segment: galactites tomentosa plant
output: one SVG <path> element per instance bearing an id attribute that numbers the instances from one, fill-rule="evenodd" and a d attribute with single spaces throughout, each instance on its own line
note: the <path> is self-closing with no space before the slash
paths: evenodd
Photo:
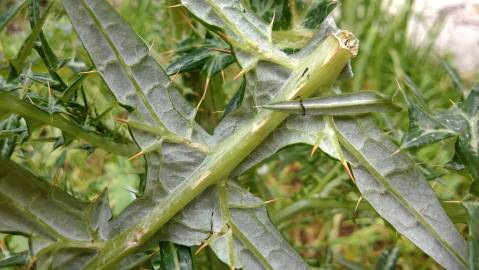
<path id="1" fill-rule="evenodd" d="M 7 21 L 23 4 L 28 4 L 32 32 L 9 67 L 8 78 L 0 81 L 1 137 L 3 159 L 0 164 L 0 232 L 29 236 L 32 261 L 40 269 L 131 269 L 150 259 L 151 250 L 162 241 L 188 246 L 209 245 L 219 259 L 234 269 L 309 269 L 307 265 L 270 222 L 263 202 L 235 182 L 235 178 L 287 145 L 300 143 L 309 144 L 341 162 L 364 197 L 378 213 L 398 231 L 447 269 L 465 269 L 469 267 L 468 246 L 442 208 L 436 196 L 413 161 L 394 144 L 372 121 L 370 114 L 396 108 L 385 98 L 376 92 L 366 91 L 349 94 L 330 95 L 337 79 L 352 76 L 349 62 L 358 52 L 359 43 L 349 31 L 337 29 L 329 14 L 336 1 L 321 1 L 320 5 L 308 7 L 302 27 L 317 27 L 316 32 L 301 48 L 286 50 L 287 36 L 275 37 L 274 31 L 292 23 L 291 14 L 283 12 L 270 23 L 254 13 L 259 7 L 234 0 L 183 0 L 179 3 L 228 45 L 234 57 L 220 60 L 200 50 L 196 52 L 198 66 L 189 65 L 211 75 L 236 60 L 244 77 L 243 91 L 210 135 L 195 120 L 199 107 L 191 106 L 177 90 L 168 75 L 156 61 L 144 43 L 106 0 L 61 0 L 63 7 L 94 65 L 89 71 L 98 73 L 114 96 L 128 111 L 128 117 L 120 120 L 128 125 L 134 144 L 126 136 L 113 136 L 108 128 L 93 124 L 84 106 L 70 104 L 83 92 L 84 73 L 66 83 L 56 71 L 67 63 L 56 57 L 43 36 L 42 29 L 51 5 L 39 17 L 38 0 L 18 1 L 3 19 Z M 96 147 L 127 156 L 144 158 L 147 163 L 144 193 L 113 219 L 107 196 L 102 195 L 93 203 L 84 203 L 52 184 L 44 182 L 8 159 L 14 146 L 28 137 L 28 130 L 42 125 L 54 125 L 70 137 L 83 139 Z M 32 48 L 36 50 L 47 67 L 49 76 L 39 76 L 31 73 L 24 63 Z M 35 95 L 22 87 L 26 77 L 48 87 L 48 97 Z M 167 69 L 172 76 L 192 62 L 184 59 Z M 162 252 L 173 245 L 161 245 Z"/>

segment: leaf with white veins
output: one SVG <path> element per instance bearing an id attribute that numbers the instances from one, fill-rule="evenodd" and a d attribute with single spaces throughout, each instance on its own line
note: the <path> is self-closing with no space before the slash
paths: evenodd
<path id="1" fill-rule="evenodd" d="M 212 215 L 214 219 L 213 226 L 216 232 L 231 229 L 231 238 L 223 240 L 217 239 L 213 245 L 227 244 L 230 251 L 227 258 L 217 251 L 221 259 L 235 265 L 255 265 L 267 269 L 278 269 L 283 265 L 292 265 L 297 269 L 304 269 L 306 265 L 269 222 L 261 201 L 255 199 L 255 211 L 248 211 L 249 223 L 242 223 L 242 219 L 237 219 L 235 207 L 244 208 L 243 203 L 231 204 L 238 196 L 242 198 L 253 197 L 244 191 L 226 194 L 226 200 L 222 200 L 210 192 L 205 192 L 174 217 L 179 210 L 196 196 L 191 190 L 204 188 L 209 182 L 201 182 L 205 176 L 212 173 L 211 179 L 224 179 L 229 174 L 218 169 L 216 159 L 226 155 L 224 147 L 213 147 L 213 141 L 234 149 L 240 149 L 239 154 L 244 156 L 250 151 L 233 145 L 249 141 L 236 141 L 237 135 L 222 142 L 220 135 L 213 140 L 193 121 L 194 111 L 171 85 L 166 75 L 149 54 L 146 46 L 109 6 L 105 1 L 83 0 L 79 2 L 71 0 L 63 0 L 64 5 L 77 31 L 99 72 L 113 93 L 122 104 L 134 109 L 127 120 L 135 139 L 143 150 L 139 154 L 145 155 L 148 167 L 147 183 L 148 188 L 144 195 L 134 202 L 107 225 L 100 228 L 100 236 L 106 240 L 104 249 L 85 269 L 101 269 L 112 267 L 127 255 L 139 251 L 150 243 L 149 239 L 164 239 L 187 245 L 199 245 L 209 234 Z M 338 44 L 339 39 L 352 37 L 344 31 L 341 37 L 330 35 L 324 46 L 318 49 L 317 56 L 304 63 L 320 74 L 331 74 L 324 79 L 312 81 L 307 91 L 312 92 L 314 85 L 330 85 L 353 54 L 349 49 Z M 277 85 L 284 89 L 281 95 L 287 95 L 298 86 L 298 75 L 293 75 L 286 85 Z M 232 171 L 242 158 L 228 155 L 233 160 L 221 159 L 232 163 L 225 169 Z M 244 132 L 257 132 L 252 124 L 236 126 Z M 266 77 L 257 81 L 266 85 L 275 78 Z M 262 118 L 274 113 L 265 112 L 254 121 L 263 122 Z M 280 123 L 282 116 L 272 121 L 271 128 Z M 248 19 L 261 28 L 262 24 L 247 15 Z M 251 143 L 247 147 L 253 149 L 256 138 L 251 137 Z M 278 68 L 272 64 L 264 63 L 267 68 Z M 223 209 L 230 211 L 230 219 Z M 259 230 L 263 231 L 259 238 L 256 234 Z M 261 131 L 266 136 L 269 128 Z M 258 230 L 250 231 L 254 226 L 258 226 Z M 172 204 L 180 208 L 170 209 Z M 270 244 L 261 246 L 261 241 Z M 171 216 L 170 222 L 163 226 Z M 282 52 L 278 51 L 278 55 L 283 56 Z M 337 53 L 338 61 L 334 61 Z"/>
<path id="2" fill-rule="evenodd" d="M 102 245 L 95 242 L 94 227 L 89 226 L 91 218 L 96 218 L 95 214 L 89 215 L 89 206 L 68 194 L 64 191 L 37 178 L 19 166 L 8 160 L 0 159 L 0 232 L 5 233 L 20 234 L 30 237 L 32 253 L 38 257 L 37 265 L 38 269 L 80 269 L 81 261 L 89 260 Z"/>

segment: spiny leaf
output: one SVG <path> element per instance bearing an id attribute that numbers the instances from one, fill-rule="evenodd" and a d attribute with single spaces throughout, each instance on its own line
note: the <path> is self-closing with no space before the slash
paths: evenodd
<path id="1" fill-rule="evenodd" d="M 26 124 L 24 119 L 19 116 L 14 114 L 7 119 L 0 122 L 0 158 L 9 158 L 13 154 L 15 147 L 19 144 L 23 143 L 29 135 L 29 131 Z"/>
<path id="2" fill-rule="evenodd" d="M 49 12 L 54 3 L 55 2 L 51 2 L 45 11 L 43 15 L 32 30 L 31 34 L 27 38 L 22 45 L 15 59 L 12 60 L 12 67 L 13 69 L 10 75 L 10 79 L 15 78 L 18 74 L 22 72 L 25 64 L 26 58 L 30 55 L 35 42 L 42 32 L 42 28 L 49 14 Z"/>
<path id="3" fill-rule="evenodd" d="M 251 7 L 257 15 L 258 14 L 265 22 L 272 22 L 274 30 L 282 30 L 291 28 L 292 18 L 292 10 L 289 0 L 273 0 L 265 1 L 251 0 Z"/>
<path id="4" fill-rule="evenodd" d="M 235 55 L 243 69 L 250 70 L 261 60 L 270 61 L 288 67 L 294 67 L 295 61 L 289 57 L 283 52 L 275 47 L 272 43 L 272 30 L 269 25 L 265 23 L 248 9 L 242 5 L 241 1 L 188 0 L 183 0 L 181 3 L 206 24 L 213 27 L 212 30 L 222 29 L 225 34 L 220 34 L 227 42 L 234 46 L 236 50 Z"/>
<path id="5" fill-rule="evenodd" d="M 240 107 L 243 100 L 246 88 L 246 80 L 243 79 L 239 88 L 235 94 L 229 102 L 225 108 L 224 115 L 223 113 L 223 118 Z"/>
<path id="6" fill-rule="evenodd" d="M 443 59 L 442 58 L 442 63 L 448 74 L 451 79 L 456 91 L 459 93 L 463 93 L 466 88 L 465 88 L 461 79 L 456 69 L 447 61 Z"/>
<path id="7" fill-rule="evenodd" d="M 200 48 L 193 51 L 179 58 L 167 67 L 166 72 L 169 75 L 174 75 L 178 73 L 190 72 L 191 71 L 201 69 L 205 62 L 211 57 L 213 57 L 214 52 L 209 48 Z"/>
<path id="8" fill-rule="evenodd" d="M 80 262 L 89 259 L 101 247 L 95 241 L 90 227 L 87 209 L 88 205 L 80 201 L 58 188 L 38 179 L 21 167 L 8 160 L 0 159 L 0 204 L 1 208 L 0 215 L 0 232 L 30 236 L 31 246 L 31 254 L 45 254 L 37 259 L 36 263 L 40 269 L 79 269 Z"/>
<path id="9" fill-rule="evenodd" d="M 413 93 L 404 94 L 404 95 L 408 103 L 409 109 L 409 129 L 407 134 L 402 138 L 401 148 L 405 149 L 433 143 L 456 135 L 457 133 L 449 128 L 447 124 L 443 122 L 444 117 L 437 117 L 428 111 L 429 110 L 416 101 L 412 98 Z"/>
<path id="10" fill-rule="evenodd" d="M 416 167 L 406 154 L 396 153 L 396 146 L 378 130 L 369 118 L 359 118 L 353 119 L 335 118 L 335 126 L 340 143 L 351 156 L 348 158 L 352 166 L 357 185 L 362 194 L 381 216 L 390 222 L 393 227 L 408 238 L 430 256 L 446 268 L 457 269 L 463 269 L 467 267 L 467 247 L 465 242 L 443 210 L 436 196 Z"/>
<path id="11" fill-rule="evenodd" d="M 337 6 L 338 2 L 335 0 L 320 0 L 313 8 L 309 10 L 303 22 L 304 27 L 311 29 L 317 29 L 323 22 L 326 18 L 332 11 Z"/>
<path id="12" fill-rule="evenodd" d="M 31 74 L 27 74 L 27 77 L 32 80 L 41 84 L 45 86 L 50 87 L 55 90 L 63 91 L 64 89 L 60 81 L 56 80 L 49 75 L 50 74 L 38 73 L 33 73 Z"/>
<path id="13" fill-rule="evenodd" d="M 412 161 L 404 153 L 394 153 L 397 149 L 392 142 L 381 133 L 368 117 L 345 118 L 335 117 L 332 127 L 323 117 L 315 116 L 292 116 L 278 129 L 239 166 L 235 174 L 240 174 L 255 164 L 287 145 L 298 143 L 318 144 L 320 149 L 339 160 L 343 151 L 346 159 L 351 165 L 356 183 L 362 194 L 383 218 L 425 252 L 446 268 L 463 269 L 467 266 L 466 260 L 467 248 L 463 238 L 459 234 L 445 213 L 435 195 Z"/>
<path id="14" fill-rule="evenodd" d="M 179 58 L 169 66 L 166 70 L 168 75 L 174 75 L 178 73 L 182 73 L 197 70 L 201 70 L 207 77 L 211 77 L 216 74 L 223 70 L 231 64 L 235 62 L 235 58 L 230 54 L 225 53 L 217 51 L 213 48 L 201 48 L 190 52 Z"/>
<path id="15" fill-rule="evenodd" d="M 200 39 L 196 37 L 190 37 L 180 42 L 175 51 L 180 55 L 176 60 L 167 67 L 166 71 L 168 75 L 175 75 L 179 73 L 187 72 L 195 70 L 199 70 L 208 77 L 211 77 L 227 67 L 236 60 L 229 50 L 228 45 L 223 41 L 207 32 L 207 33 L 204 39 Z"/>
<path id="16" fill-rule="evenodd" d="M 207 77 L 211 77 L 217 74 L 235 62 L 235 59 L 233 55 L 227 53 L 221 52 L 217 52 L 214 56 L 209 58 L 206 62 L 202 69 L 202 71 Z"/>
<path id="17" fill-rule="evenodd" d="M 179 93 L 172 87 L 166 74 L 149 53 L 148 48 L 126 23 L 124 23 L 116 12 L 112 14 L 112 7 L 104 1 L 76 1 L 64 0 L 64 6 L 86 48 L 90 54 L 99 74 L 103 77 L 109 88 L 121 103 L 135 110 L 129 114 L 129 119 L 145 126 L 153 126 L 162 137 L 168 137 L 167 141 L 180 141 L 187 142 L 191 140 L 198 144 L 204 144 L 208 136 L 197 124 L 192 121 L 194 117 L 194 111 Z M 145 149 L 157 144 L 159 139 L 156 135 L 143 132 L 134 129 L 135 137 L 141 148 Z M 107 22 L 113 24 L 108 29 L 104 28 Z M 161 108 L 152 104 L 163 104 Z"/>
<path id="18" fill-rule="evenodd" d="M 470 235 L 469 246 L 469 269 L 474 270 L 479 268 L 479 203 L 475 202 L 465 202 L 463 204 L 467 211 L 468 215 L 468 222 Z"/>
<path id="19" fill-rule="evenodd" d="M 60 91 L 64 91 L 67 87 L 60 76 L 55 70 L 60 67 L 61 64 L 51 48 L 48 43 L 42 31 L 40 31 L 39 38 L 40 44 L 34 44 L 34 48 L 39 54 L 42 60 L 45 64 L 53 80 L 54 80 L 59 84 L 54 88 Z M 30 24 L 32 29 L 34 29 L 36 24 L 40 21 L 40 5 L 39 0 L 28 0 L 28 12 Z"/>
<path id="20" fill-rule="evenodd" d="M 451 113 L 454 113 L 461 117 L 466 125 L 462 130 L 458 139 L 456 142 L 456 154 L 455 159 L 459 161 L 464 165 L 475 180 L 476 184 L 479 184 L 479 110 L 479 85 L 477 85 L 471 92 L 464 102 L 459 104 L 458 108 L 453 108 Z"/>
<path id="21" fill-rule="evenodd" d="M 77 91 L 81 86 L 83 81 L 84 81 L 87 76 L 87 73 L 80 73 L 74 80 L 64 91 L 61 97 L 60 96 L 60 101 L 64 103 L 68 102 L 72 97 L 74 97 Z"/>
<path id="22" fill-rule="evenodd" d="M 111 152 L 129 156 L 137 152 L 138 147 L 130 142 L 122 140 L 116 142 L 105 136 L 101 136 L 90 130 L 85 130 L 82 125 L 68 117 L 67 115 L 55 114 L 48 114 L 48 104 L 46 109 L 31 103 L 30 100 L 24 100 L 16 96 L 12 93 L 0 89 L 0 108 L 9 112 L 15 113 L 27 119 L 33 119 L 38 122 L 47 125 L 52 125 L 73 136 L 73 137 L 83 139 L 93 144 L 97 147 L 107 149 Z M 41 96 L 42 101 L 46 101 Z"/>
<path id="23" fill-rule="evenodd" d="M 455 147 L 456 151 L 455 157 L 449 167 L 460 169 L 467 168 L 467 169 L 475 181 L 479 181 L 479 139 L 478 141 L 479 133 L 479 85 L 473 89 L 465 100 L 457 105 L 455 104 L 447 111 L 436 113 L 430 111 L 425 105 L 421 105 L 421 101 L 417 96 L 405 95 L 409 106 L 410 119 L 409 132 L 404 136 L 401 148 L 418 147 L 454 136 L 458 137 Z"/>
<path id="24" fill-rule="evenodd" d="M 17 0 L 14 5 L 11 6 L 4 14 L 0 15 L 0 31 L 2 31 L 5 27 L 14 17 L 24 6 L 26 2 L 26 0 Z"/>

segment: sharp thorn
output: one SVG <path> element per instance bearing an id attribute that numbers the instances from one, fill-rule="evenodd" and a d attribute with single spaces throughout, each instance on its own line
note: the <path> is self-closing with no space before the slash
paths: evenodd
<path id="1" fill-rule="evenodd" d="M 89 75 L 90 74 L 99 73 L 95 70 L 90 70 L 92 71 L 87 71 L 79 72 L 79 74 Z"/>
<path id="2" fill-rule="evenodd" d="M 129 161 L 133 160 L 144 155 L 145 153 L 142 151 L 141 151 L 136 154 L 128 158 Z"/>
<path id="3" fill-rule="evenodd" d="M 225 53 L 230 54 L 231 54 L 231 51 L 226 49 L 216 48 L 211 48 L 211 50 Z"/>
<path id="4" fill-rule="evenodd" d="M 355 183 L 355 179 L 353 175 L 347 162 L 343 160 L 341 162 L 349 176 L 351 180 Z"/>
<path id="5" fill-rule="evenodd" d="M 118 118 L 120 117 L 113 116 L 113 120 L 117 121 L 124 124 L 128 124 L 128 119 Z"/>
<path id="6" fill-rule="evenodd" d="M 393 156 L 397 154 L 401 151 L 402 151 L 402 148 L 399 148 L 390 155 Z"/>
<path id="7" fill-rule="evenodd" d="M 148 47 L 148 50 L 150 53 L 153 48 L 155 44 L 155 43 L 154 39 Z"/>
<path id="8" fill-rule="evenodd" d="M 232 79 L 235 80 L 236 80 L 240 77 L 246 73 L 246 71 L 247 70 L 243 69 Z"/>
<path id="9" fill-rule="evenodd" d="M 209 85 L 210 79 L 210 77 L 207 77 L 204 90 L 201 98 L 196 108 L 196 111 L 198 111 L 203 101 L 206 96 Z"/>
<path id="10" fill-rule="evenodd" d="M 312 149 L 310 153 L 310 156 L 313 156 L 319 147 L 319 143 L 318 143 L 314 145 L 313 145 Z"/>
<path id="11" fill-rule="evenodd" d="M 221 32 L 217 32 L 218 35 L 222 38 L 228 43 L 230 43 L 230 37 L 225 34 Z"/>
<path id="12" fill-rule="evenodd" d="M 359 206 L 363 198 L 363 196 L 360 196 L 360 197 L 357 202 L 354 209 L 353 213 L 356 214 Z"/>
<path id="13" fill-rule="evenodd" d="M 263 204 L 265 205 L 276 202 L 276 201 L 280 200 L 280 198 L 277 198 L 273 199 L 265 201 L 264 202 Z"/>
<path id="14" fill-rule="evenodd" d="M 202 244 L 194 254 L 195 256 L 199 254 L 202 250 L 208 246 L 208 242 L 206 241 L 205 240 Z"/>

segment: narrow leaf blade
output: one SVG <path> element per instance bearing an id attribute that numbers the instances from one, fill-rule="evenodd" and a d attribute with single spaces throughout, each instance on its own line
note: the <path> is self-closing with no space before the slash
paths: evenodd
<path id="1" fill-rule="evenodd" d="M 15 2 L 15 4 L 10 7 L 5 13 L 0 16 L 0 31 L 2 31 L 5 27 L 14 17 L 24 6 L 26 2 L 26 0 L 19 0 Z"/>

